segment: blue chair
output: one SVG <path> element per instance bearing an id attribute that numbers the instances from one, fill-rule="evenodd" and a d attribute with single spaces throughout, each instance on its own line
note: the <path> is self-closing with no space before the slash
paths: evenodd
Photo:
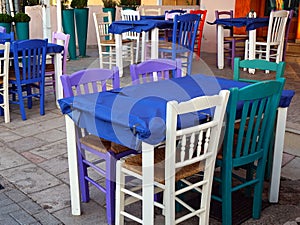
<path id="1" fill-rule="evenodd" d="M 88 133 L 83 129 L 77 129 L 77 142 L 80 183 L 82 200 L 84 202 L 89 202 L 90 196 L 88 183 L 92 184 L 101 191 L 106 194 L 106 203 L 107 221 L 109 225 L 114 224 L 115 218 L 115 197 L 116 163 L 121 157 L 136 153 L 136 151 L 123 146 Z M 76 72 L 71 75 L 62 75 L 61 78 L 64 93 L 64 97 L 69 97 L 82 95 L 90 93 L 95 93 L 101 91 L 106 91 L 110 89 L 115 89 L 120 87 L 119 72 L 118 68 L 114 66 L 113 70 L 96 68 L 83 70 Z M 91 176 L 90 169 L 91 169 L 105 179 L 105 186 L 100 184 L 102 182 L 97 182 L 95 176 Z M 100 165 L 105 161 L 105 169 Z M 94 157 L 89 157 L 91 153 Z"/>
<path id="2" fill-rule="evenodd" d="M 159 58 L 161 59 L 156 59 L 148 60 L 139 64 L 134 64 L 130 65 L 130 73 L 132 80 L 132 84 L 137 84 L 155 81 L 154 76 L 155 72 L 158 80 L 168 79 L 172 77 L 182 77 L 181 64 L 181 60 L 179 59 L 174 60 L 170 59 L 163 59 Z"/>
<path id="3" fill-rule="evenodd" d="M 6 33 L 6 28 L 2 26 L 0 26 L 0 33 Z"/>
<path id="4" fill-rule="evenodd" d="M 164 42 L 159 44 L 159 51 L 162 55 L 163 59 L 165 54 L 169 54 L 174 61 L 177 58 L 181 59 L 182 63 L 182 66 L 186 68 L 186 74 L 191 75 L 193 55 L 194 47 L 198 29 L 199 23 L 201 19 L 201 15 L 191 14 L 185 14 L 183 15 L 175 15 L 174 20 L 172 39 L 172 42 Z"/>
<path id="5" fill-rule="evenodd" d="M 14 32 L 6 33 L 4 33 L 0 32 L 0 44 L 2 44 L 8 41 L 11 42 L 15 41 L 14 40 Z"/>
<path id="6" fill-rule="evenodd" d="M 9 82 L 12 86 L 11 91 L 14 97 L 11 103 L 18 104 L 20 105 L 20 110 L 23 120 L 26 120 L 26 114 L 24 104 L 24 99 L 27 99 L 27 104 L 29 109 L 33 108 L 32 107 L 32 97 L 39 98 L 40 102 L 40 115 L 45 115 L 44 104 L 44 97 L 45 88 L 44 84 L 45 80 L 45 68 L 46 62 L 47 40 L 31 39 L 33 40 L 29 40 L 17 41 L 13 42 L 14 68 L 10 72 Z M 16 101 L 15 95 L 19 96 Z M 37 89 L 37 91 L 33 92 L 33 89 Z"/>
<path id="7" fill-rule="evenodd" d="M 240 89 L 236 88 L 230 89 L 230 96 L 227 108 L 227 119 L 225 136 L 222 148 L 217 157 L 216 166 L 221 168 L 220 175 L 215 174 L 215 181 L 220 183 L 220 191 L 221 195 L 215 192 L 212 198 L 222 203 L 222 224 L 232 224 L 232 192 L 239 190 L 243 188 L 247 188 L 246 193 L 250 194 L 249 188 L 254 186 L 253 201 L 253 208 L 252 215 L 256 220 L 260 217 L 262 201 L 262 195 L 265 170 L 269 147 L 274 125 L 278 105 L 285 80 L 283 77 L 276 80 L 271 80 L 259 82 Z M 242 170 L 242 169 L 246 170 L 245 177 L 236 171 Z M 237 104 L 243 104 L 242 109 L 237 112 Z M 240 119 L 238 129 L 236 126 L 236 119 Z"/>

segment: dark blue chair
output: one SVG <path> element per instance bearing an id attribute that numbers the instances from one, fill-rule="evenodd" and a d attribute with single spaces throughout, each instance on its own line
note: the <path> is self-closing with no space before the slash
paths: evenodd
<path id="1" fill-rule="evenodd" d="M 45 68 L 46 62 L 47 40 L 34 39 L 30 40 L 17 41 L 13 42 L 13 47 L 14 67 L 10 71 L 9 83 L 13 86 L 12 87 L 9 93 L 13 94 L 13 99 L 10 103 L 19 104 L 20 108 L 21 115 L 23 120 L 26 120 L 26 114 L 24 104 L 24 100 L 27 99 L 27 104 L 29 109 L 33 108 L 32 107 L 32 97 L 39 98 L 40 102 L 40 116 L 45 114 L 44 106 L 45 80 Z M 38 91 L 33 91 L 34 88 Z M 18 98 L 15 99 L 16 94 Z"/>
<path id="2" fill-rule="evenodd" d="M 0 32 L 0 44 L 2 44 L 8 41 L 11 42 L 15 41 L 14 40 L 14 32 L 6 33 L 4 33 Z"/>
<path id="3" fill-rule="evenodd" d="M 171 57 L 174 61 L 177 58 L 181 59 L 182 63 L 182 66 L 186 68 L 186 74 L 191 75 L 193 55 L 195 41 L 197 34 L 199 23 L 201 19 L 201 15 L 191 14 L 185 14 L 183 15 L 175 15 L 174 20 L 172 39 L 172 42 L 166 42 L 160 43 L 159 48 L 159 52 L 162 53 L 162 58 L 164 58 L 164 55 L 171 55 L 170 59 Z"/>

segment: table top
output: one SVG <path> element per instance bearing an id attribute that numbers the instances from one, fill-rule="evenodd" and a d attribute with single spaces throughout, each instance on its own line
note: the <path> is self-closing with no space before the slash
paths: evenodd
<path id="1" fill-rule="evenodd" d="M 155 28 L 164 29 L 173 27 L 173 21 L 160 20 L 148 19 L 142 19 L 144 20 L 130 21 L 115 21 L 110 25 L 108 30 L 110 33 L 117 34 L 121 34 L 127 32 L 135 32 L 140 33 L 144 31 L 146 32 L 151 30 Z"/>
<path id="2" fill-rule="evenodd" d="M 155 15 L 157 16 L 151 15 L 153 16 L 149 15 L 150 16 L 144 15 L 146 16 L 141 16 L 140 19 L 142 20 L 146 20 L 150 19 L 155 20 L 165 20 L 165 15 Z"/>
<path id="3" fill-rule="evenodd" d="M 67 98 L 58 100 L 63 113 L 68 114 L 79 127 L 85 128 L 91 133 L 111 141 L 113 141 L 131 148 L 139 150 L 141 146 L 142 141 L 152 144 L 157 144 L 165 139 L 165 131 L 166 105 L 168 101 L 173 100 L 180 102 L 185 101 L 200 96 L 218 94 L 221 89 L 229 89 L 233 87 L 240 88 L 249 85 L 249 83 L 236 81 L 217 77 L 202 75 L 201 74 L 159 81 L 130 86 L 110 91 Z M 284 90 L 280 102 L 280 107 L 288 107 L 295 93 L 293 90 Z M 210 112 L 205 111 L 200 119 L 205 119 Z M 196 121 L 190 118 L 186 121 Z M 199 114 L 196 118 L 199 119 Z"/>
<path id="4" fill-rule="evenodd" d="M 241 27 L 246 26 L 246 29 L 247 31 L 256 29 L 261 27 L 268 26 L 269 20 L 269 18 L 250 18 L 243 17 L 239 18 L 229 18 L 217 19 L 213 22 L 206 22 L 211 25 L 217 24 L 219 25 L 230 26 Z"/>

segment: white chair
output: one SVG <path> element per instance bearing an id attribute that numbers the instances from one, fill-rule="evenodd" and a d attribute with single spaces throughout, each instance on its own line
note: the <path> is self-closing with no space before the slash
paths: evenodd
<path id="1" fill-rule="evenodd" d="M 278 11 L 271 11 L 268 28 L 267 39 L 264 43 L 264 41 L 256 41 L 255 44 L 255 52 L 259 59 L 265 59 L 270 62 L 270 59 L 274 59 L 278 64 L 281 60 L 282 62 L 283 51 L 284 41 L 285 29 L 289 13 L 290 12 L 285 10 L 282 10 Z M 248 39 L 246 42 L 246 46 L 248 46 Z M 247 55 L 247 52 L 244 54 Z M 249 57 L 245 57 L 246 59 Z"/>
<path id="2" fill-rule="evenodd" d="M 211 191 L 216 155 L 218 150 L 219 140 L 225 111 L 229 94 L 229 91 L 221 91 L 219 95 L 198 97 L 188 101 L 180 103 L 173 101 L 167 102 L 166 129 L 166 137 L 165 146 L 160 148 L 156 148 L 154 162 L 154 185 L 156 193 L 163 191 L 165 196 L 164 203 L 155 202 L 154 205 L 163 209 L 166 225 L 173 225 L 195 216 L 199 216 L 199 224 L 208 224 L 210 204 Z M 125 183 L 126 178 L 133 177 L 141 180 L 142 172 L 142 155 L 140 154 L 135 156 L 129 157 L 122 161 L 117 162 L 116 191 L 116 224 L 124 224 L 124 217 L 126 217 L 140 223 L 146 224 L 147 221 L 144 221 L 137 216 L 135 212 L 130 211 L 126 206 L 139 200 L 143 201 L 142 194 L 144 185 L 139 188 L 137 181 L 132 185 L 132 181 Z M 201 193 L 201 202 L 195 210 L 182 198 L 177 196 L 191 190 Z M 205 116 L 198 112 L 205 109 L 211 110 L 215 107 L 214 115 L 209 122 L 203 122 L 200 118 Z M 189 212 L 186 214 L 181 214 L 179 218 L 175 218 L 175 202 L 185 207 Z M 184 185 L 181 189 L 175 191 L 175 183 L 180 180 Z M 181 128 L 177 128 L 177 120 L 180 119 Z M 193 179 L 187 179 L 193 175 Z M 125 194 L 130 196 L 125 198 Z"/>
<path id="3" fill-rule="evenodd" d="M 112 23 L 112 19 L 111 12 L 100 12 L 98 13 L 93 13 L 93 17 L 96 31 L 98 48 L 100 64 L 100 68 L 104 68 L 104 65 L 108 65 L 109 69 L 113 69 L 111 68 L 116 65 L 116 47 L 115 40 L 112 33 L 109 33 L 108 30 L 109 25 Z M 130 40 L 122 40 L 122 45 L 126 50 L 128 49 L 127 55 L 130 55 L 130 57 L 122 57 L 125 59 L 130 59 L 130 63 L 133 64 L 133 42 Z"/>
<path id="4" fill-rule="evenodd" d="M 0 94 L 2 97 L 2 103 L 0 100 L 0 107 L 3 109 L 4 113 L 4 119 L 5 123 L 9 123 L 10 122 L 9 103 L 9 87 L 8 83 L 9 69 L 9 60 L 10 46 L 10 42 L 5 42 L 5 44 L 0 44 L 0 50 L 3 51 L 3 56 L 1 53 L 0 60 Z"/>
<path id="5" fill-rule="evenodd" d="M 141 15 L 146 16 L 157 16 L 162 15 L 162 11 L 161 8 L 142 8 L 142 10 Z"/>
<path id="6" fill-rule="evenodd" d="M 135 63 L 137 63 L 139 58 L 140 42 L 140 33 L 134 32 L 127 32 L 122 34 L 122 39 L 129 40 L 135 40 L 136 42 L 136 50 L 135 59 Z M 140 20 L 140 12 L 138 11 L 132 10 L 126 9 L 128 10 L 121 10 L 121 20 L 125 20 L 130 21 Z"/>

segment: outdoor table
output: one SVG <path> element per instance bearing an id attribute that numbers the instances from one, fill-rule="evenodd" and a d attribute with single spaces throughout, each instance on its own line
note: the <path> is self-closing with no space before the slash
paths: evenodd
<path id="1" fill-rule="evenodd" d="M 229 89 L 233 87 L 243 87 L 249 85 L 249 83 L 236 81 L 217 77 L 202 75 L 201 74 L 159 81 L 130 86 L 110 91 L 84 95 L 61 99 L 59 101 L 62 113 L 66 114 L 66 124 L 70 181 L 72 215 L 80 215 L 80 201 L 79 182 L 75 133 L 75 125 L 81 128 L 86 128 L 89 133 L 126 146 L 138 151 L 142 151 L 142 158 L 143 168 L 147 169 L 147 173 L 143 173 L 143 186 L 144 184 L 143 199 L 148 199 L 143 202 L 143 217 L 147 224 L 153 224 L 153 211 L 154 205 L 145 205 L 145 202 L 153 202 L 154 192 L 152 185 L 146 185 L 152 183 L 154 175 L 153 167 L 154 165 L 154 146 L 164 141 L 165 137 L 166 103 L 171 100 L 175 100 L 179 102 L 184 101 L 200 96 L 218 94 L 221 89 Z M 273 169 L 270 195 L 279 195 L 271 192 L 278 191 L 275 186 L 273 189 L 273 179 L 280 181 L 281 164 L 287 109 L 295 93 L 293 90 L 284 90 L 279 104 L 276 131 Z"/>
<path id="2" fill-rule="evenodd" d="M 119 69 L 120 76 L 123 76 L 123 72 L 122 51 L 122 33 L 129 32 L 135 32 L 142 33 L 142 53 L 145 53 L 145 48 L 146 32 L 151 31 L 151 58 L 153 59 L 158 58 L 158 47 L 159 33 L 159 29 L 173 28 L 173 21 L 158 20 L 148 19 L 143 20 L 131 21 L 114 21 L 109 27 L 109 32 L 115 34 L 116 50 L 116 64 Z M 145 61 L 145 56 L 146 55 L 142 54 L 142 61 Z"/>
<path id="3" fill-rule="evenodd" d="M 214 25 L 212 24 L 217 24 L 217 56 L 218 68 L 223 70 L 224 66 L 224 26 L 228 26 L 241 27 L 245 26 L 246 27 L 246 31 L 249 31 L 249 59 L 255 59 L 255 51 L 256 33 L 256 29 L 262 27 L 268 26 L 269 20 L 269 18 L 248 18 L 245 17 L 241 18 L 232 18 L 216 19 L 213 23 L 207 22 L 209 24 Z"/>

